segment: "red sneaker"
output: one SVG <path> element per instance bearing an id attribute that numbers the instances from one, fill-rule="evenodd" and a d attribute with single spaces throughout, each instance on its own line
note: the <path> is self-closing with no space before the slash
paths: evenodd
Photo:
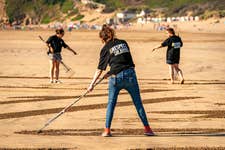
<path id="1" fill-rule="evenodd" d="M 155 135 L 151 128 L 149 127 L 151 126 L 145 126 L 145 128 L 144 135 L 149 136 L 154 136 Z"/>
<path id="2" fill-rule="evenodd" d="M 111 128 L 105 128 L 104 132 L 102 134 L 103 137 L 111 137 L 112 135 L 110 129 Z"/>

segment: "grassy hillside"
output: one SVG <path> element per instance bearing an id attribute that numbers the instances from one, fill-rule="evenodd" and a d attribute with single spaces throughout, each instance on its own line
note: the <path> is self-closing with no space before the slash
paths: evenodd
<path id="1" fill-rule="evenodd" d="M 225 1 L 223 0 L 93 0 L 93 1 L 105 4 L 109 7 L 113 7 L 117 9 L 120 8 L 132 6 L 135 7 L 146 6 L 149 8 L 163 8 L 161 7 L 171 8 L 184 6 L 196 4 L 201 4 L 208 3 L 217 4 L 219 5 L 214 5 L 212 6 L 216 8 L 214 9 L 224 9 L 224 7 Z"/>
<path id="2" fill-rule="evenodd" d="M 12 22 L 17 21 L 19 25 L 23 19 L 28 18 L 26 17 L 31 18 L 31 19 L 34 24 L 37 23 L 41 22 L 42 23 L 48 23 L 51 21 L 58 19 L 60 19 L 64 12 L 65 13 L 77 13 L 77 10 L 74 10 L 73 7 L 73 0 L 6 0 L 6 11 L 9 18 L 9 21 Z"/>
<path id="3" fill-rule="evenodd" d="M 166 16 L 175 16 L 188 15 L 188 13 L 192 13 L 192 15 L 202 15 L 202 17 L 211 17 L 211 15 L 216 15 L 219 17 L 224 17 L 225 15 L 225 0 L 93 0 L 97 2 L 106 4 L 106 12 L 108 11 L 112 11 L 118 9 L 122 9 L 122 10 L 129 7 L 141 9 L 143 8 L 148 9 L 155 10 L 159 9 L 164 12 L 162 13 Z"/>
<path id="4" fill-rule="evenodd" d="M 162 16 L 173 16 L 194 15 L 198 15 L 205 19 L 212 17 L 212 16 L 223 17 L 225 16 L 225 0 L 92 0 L 99 3 L 105 4 L 106 8 L 102 11 L 105 13 L 112 12 L 116 10 L 125 10 L 129 8 L 133 9 L 134 8 L 138 10 L 145 9 L 150 9 L 153 15 L 156 16 L 160 14 Z M 63 21 L 69 18 L 73 21 L 76 20 L 81 20 L 84 16 L 79 13 L 79 8 L 74 8 L 74 0 L 5 0 L 6 4 L 6 11 L 10 22 L 20 24 L 22 23 L 29 24 L 49 23 L 55 20 L 59 21 Z"/>
<path id="5" fill-rule="evenodd" d="M 193 15 L 199 15 L 203 17 L 210 14 L 215 13 L 215 11 L 217 11 L 217 15 L 221 15 L 217 17 L 224 17 L 225 3 L 225 1 L 223 0 L 165 0 L 146 0 L 145 3 L 148 7 L 153 9 L 158 8 L 164 8 L 166 9 L 165 13 L 168 15 L 179 16 L 184 15 L 188 15 L 188 13 L 191 13 Z"/>

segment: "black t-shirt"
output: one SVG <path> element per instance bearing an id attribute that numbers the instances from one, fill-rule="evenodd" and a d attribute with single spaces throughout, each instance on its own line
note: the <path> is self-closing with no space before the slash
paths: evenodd
<path id="1" fill-rule="evenodd" d="M 167 53 L 173 53 L 175 51 L 180 51 L 180 49 L 183 45 L 183 43 L 180 37 L 175 35 L 173 36 L 172 36 L 167 39 L 161 44 L 163 47 L 168 46 L 167 51 Z"/>
<path id="2" fill-rule="evenodd" d="M 55 53 L 60 53 L 62 49 L 62 47 L 66 48 L 69 46 L 63 41 L 64 40 L 60 38 L 55 35 L 54 35 L 50 37 L 49 38 L 46 42 L 47 44 L 51 44 L 49 45 L 53 48 L 54 52 Z"/>
<path id="3" fill-rule="evenodd" d="M 108 63 L 110 67 L 110 71 L 107 73 L 111 75 L 113 74 L 115 75 L 124 70 L 135 66 L 133 62 L 129 47 L 126 41 L 125 40 L 115 39 L 114 39 L 105 44 L 100 53 L 100 57 L 98 67 L 98 69 L 102 70 L 106 70 Z"/>

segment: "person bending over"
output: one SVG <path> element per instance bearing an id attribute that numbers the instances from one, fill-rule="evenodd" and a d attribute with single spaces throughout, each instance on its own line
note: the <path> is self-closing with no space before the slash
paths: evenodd
<path id="1" fill-rule="evenodd" d="M 103 25 L 102 29 L 99 33 L 100 38 L 104 44 L 103 48 L 101 49 L 99 61 L 97 69 L 89 86 L 87 90 L 88 92 L 92 91 L 96 82 L 102 73 L 106 69 L 109 63 L 110 71 L 105 74 L 104 79 L 109 77 L 108 94 L 108 100 L 106 116 L 105 130 L 101 135 L 105 137 L 111 136 L 111 122 L 113 118 L 114 110 L 116 105 L 119 92 L 123 89 L 127 90 L 131 97 L 136 108 L 138 114 L 144 126 L 144 134 L 148 136 L 153 136 L 154 134 L 149 125 L 144 108 L 142 102 L 140 94 L 139 87 L 136 76 L 135 70 L 135 66 L 133 62 L 129 47 L 126 41 L 119 39 L 115 38 L 115 31 L 107 25 Z"/>

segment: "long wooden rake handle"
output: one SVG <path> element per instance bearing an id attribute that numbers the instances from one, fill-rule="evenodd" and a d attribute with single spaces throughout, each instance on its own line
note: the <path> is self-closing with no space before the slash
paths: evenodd
<path id="1" fill-rule="evenodd" d="M 41 133 L 43 129 L 53 122 L 55 120 L 64 113 L 76 103 L 81 99 L 86 96 L 89 92 L 87 90 L 85 93 L 80 96 L 74 101 L 68 105 L 56 115 L 50 119 L 45 123 L 43 127 L 38 130 L 37 133 Z M 94 86 L 94 87 L 98 85 L 104 78 L 102 78 L 97 82 L 96 83 Z"/>

